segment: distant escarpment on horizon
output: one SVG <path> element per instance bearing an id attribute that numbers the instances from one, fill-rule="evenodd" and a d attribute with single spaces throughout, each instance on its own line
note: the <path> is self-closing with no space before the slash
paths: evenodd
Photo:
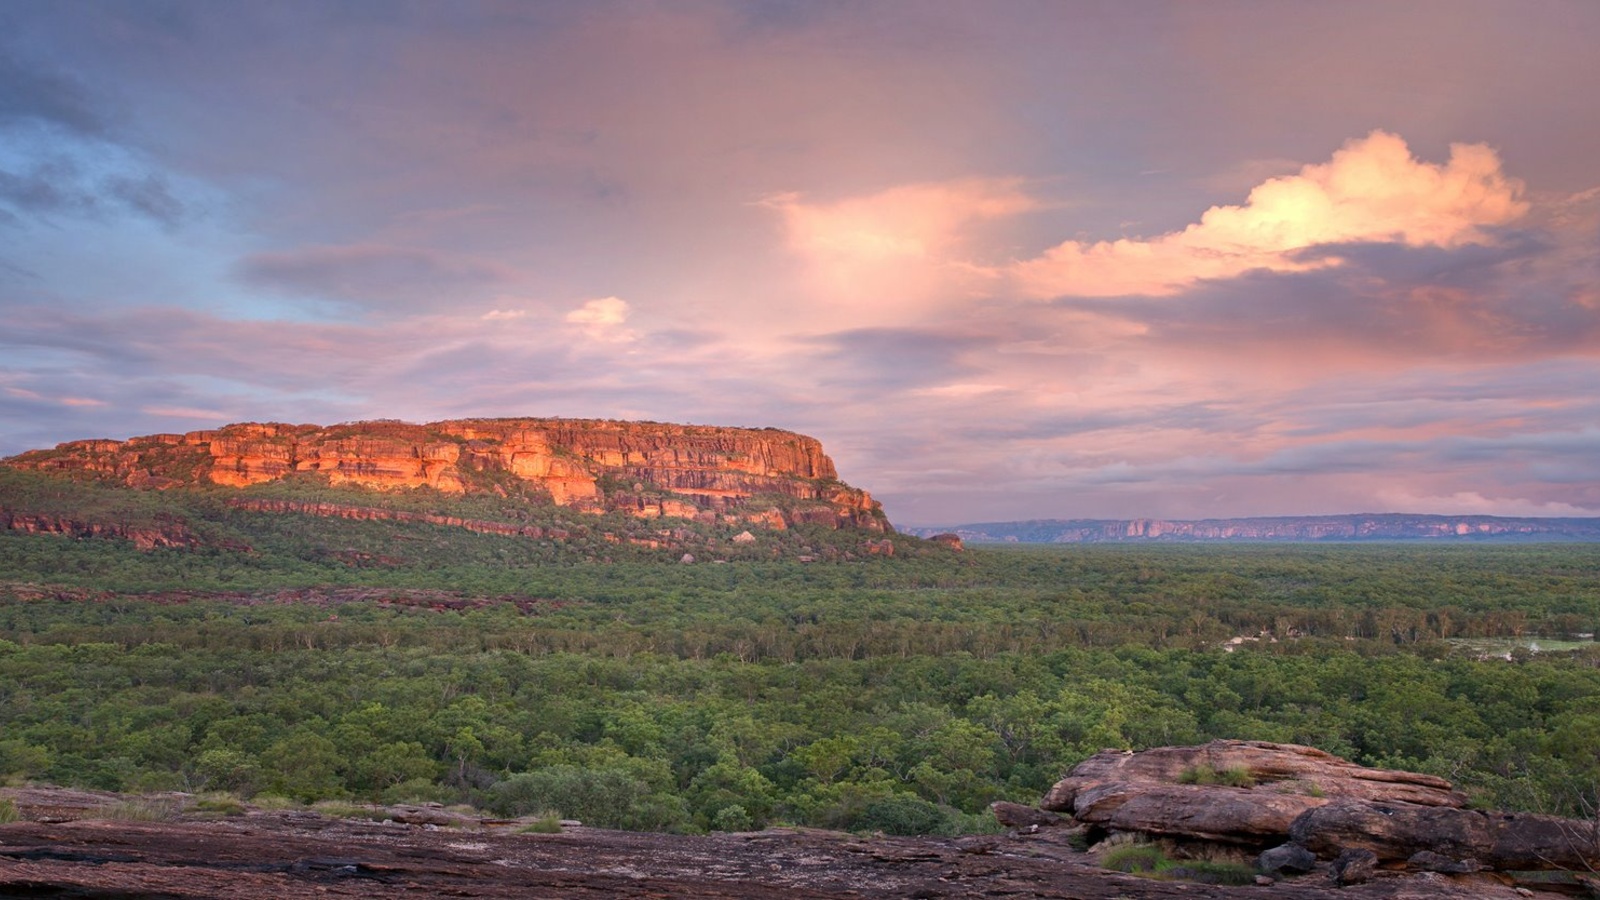
<path id="1" fill-rule="evenodd" d="M 834 464 L 815 438 L 780 430 L 554 418 L 492 418 L 451 420 L 419 425 L 390 420 L 364 421 L 331 426 L 245 423 L 183 434 L 159 434 L 122 440 L 79 440 L 5 459 L 7 468 L 82 478 L 141 489 L 222 487 L 239 488 L 307 478 L 335 487 L 348 485 L 380 490 L 429 488 L 448 495 L 532 496 L 581 513 L 621 512 L 642 519 L 673 517 L 718 524 L 744 523 L 780 529 L 803 524 L 892 533 L 880 505 L 867 493 L 839 481 Z"/>
<path id="2" fill-rule="evenodd" d="M 1350 515 L 1229 518 L 1194 520 L 1133 519 L 1053 519 L 907 528 L 908 533 L 926 538 L 939 533 L 954 533 L 967 543 L 1271 542 L 1430 540 L 1435 541 L 1600 541 L 1600 518 L 1565 518 L 1425 515 L 1419 514 L 1354 514 Z"/>

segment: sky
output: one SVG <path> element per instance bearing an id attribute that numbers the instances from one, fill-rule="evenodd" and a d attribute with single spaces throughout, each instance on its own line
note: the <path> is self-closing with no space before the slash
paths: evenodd
<path id="1" fill-rule="evenodd" d="M 821 438 L 846 481 L 872 492 L 901 526 L 1049 518 L 1207 517 L 1375 512 L 1600 516 L 1600 36 L 1600 5 L 1588 0 L 1290 3 L 883 0 L 600 2 L 313 2 L 0 0 L 0 456 L 74 439 L 199 430 L 230 423 L 560 415 L 791 429 Z"/>

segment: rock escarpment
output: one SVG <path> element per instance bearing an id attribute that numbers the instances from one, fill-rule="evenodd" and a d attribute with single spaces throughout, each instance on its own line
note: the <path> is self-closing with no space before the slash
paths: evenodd
<path id="1" fill-rule="evenodd" d="M 840 482 L 833 463 L 816 439 L 787 431 L 593 420 L 516 418 L 451 420 L 419 425 L 390 421 L 360 422 L 333 426 L 243 423 L 212 430 L 114 440 L 75 441 L 8 459 L 7 466 L 48 473 L 86 474 L 141 489 L 213 485 L 245 487 L 303 475 L 320 476 L 332 484 L 384 489 L 425 487 L 452 494 L 540 490 L 558 505 L 588 512 L 621 511 L 641 518 L 674 517 L 719 521 L 749 521 L 777 528 L 802 523 L 890 531 L 879 504 L 865 492 Z"/>
<path id="2" fill-rule="evenodd" d="M 54 534 L 78 538 L 111 537 L 129 540 L 141 551 L 159 548 L 194 548 L 202 542 L 182 521 L 165 521 L 146 526 L 119 522 L 97 522 L 56 515 L 18 512 L 0 508 L 0 531 L 13 531 L 30 534 Z"/>

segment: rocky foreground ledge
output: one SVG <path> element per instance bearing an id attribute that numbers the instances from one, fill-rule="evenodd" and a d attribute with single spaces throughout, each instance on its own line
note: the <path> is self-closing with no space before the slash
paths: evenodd
<path id="1" fill-rule="evenodd" d="M 1454 875 L 1431 871 L 1380 868 L 1366 881 L 1341 887 L 1320 861 L 1310 875 L 1236 887 L 1134 876 L 1101 869 L 1099 855 L 1082 851 L 1082 831 L 1060 816 L 1027 807 L 1002 807 L 1002 816 L 1020 813 L 1033 818 L 1003 834 L 950 838 L 891 838 L 797 829 L 693 837 L 608 831 L 569 825 L 558 834 L 526 833 L 523 823 L 484 819 L 431 807 L 397 807 L 365 811 L 378 820 L 334 816 L 313 810 L 207 809 L 185 795 L 134 799 L 93 792 L 2 788 L 21 820 L 0 826 L 0 897 L 187 900 L 228 896 L 231 900 L 281 900 L 304 897 L 623 898 L 707 898 L 711 900 L 820 900 L 854 898 L 1040 898 L 1044 900 L 1130 900 L 1134 898 L 1274 898 L 1278 900 L 1472 898 L 1506 900 L 1531 894 L 1493 873 Z"/>
<path id="2" fill-rule="evenodd" d="M 1079 764 L 1046 795 L 1040 812 L 997 804 L 997 817 L 1029 828 L 1071 823 L 1085 843 L 1103 848 L 1119 841 L 1157 841 L 1180 857 L 1250 860 L 1265 880 L 1321 873 L 1325 881 L 1346 886 L 1404 874 L 1428 874 L 1460 885 L 1524 884 L 1600 897 L 1600 823 L 1548 816 L 1467 809 L 1467 798 L 1444 779 L 1418 773 L 1362 767 L 1315 748 L 1277 743 L 1222 740 L 1195 747 L 1164 747 L 1141 752 L 1105 751 Z M 1039 817 L 1065 813 L 1054 822 Z"/>

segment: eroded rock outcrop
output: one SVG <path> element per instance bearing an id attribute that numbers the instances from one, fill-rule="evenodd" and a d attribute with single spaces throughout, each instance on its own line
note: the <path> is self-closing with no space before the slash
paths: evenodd
<path id="1" fill-rule="evenodd" d="M 1369 851 L 1382 861 L 1409 860 L 1425 852 L 1429 869 L 1440 870 L 1437 856 L 1454 861 L 1470 860 L 1489 868 L 1501 870 L 1529 870 L 1559 868 L 1585 871 L 1600 864 L 1600 828 L 1594 823 L 1533 814 L 1422 807 L 1403 803 L 1383 804 L 1340 801 L 1309 812 L 1292 823 L 1291 839 L 1321 856 L 1352 848 Z"/>
<path id="2" fill-rule="evenodd" d="M 426 487 L 453 494 L 536 487 L 559 505 L 590 512 L 617 510 L 642 518 L 674 517 L 750 523 L 779 528 L 801 523 L 889 531 L 880 506 L 865 492 L 840 482 L 833 463 L 816 439 L 788 431 L 594 420 L 516 418 L 452 420 L 420 425 L 391 421 L 360 422 L 334 426 L 244 423 L 213 430 L 112 440 L 75 441 L 5 460 L 12 467 L 43 472 L 90 474 L 133 487 L 150 488 L 213 484 L 244 488 L 301 474 L 319 475 L 334 483 L 381 489 Z"/>
<path id="3" fill-rule="evenodd" d="M 1147 836 L 1262 849 L 1262 869 L 1272 869 L 1267 860 L 1295 859 L 1302 870 L 1306 853 L 1325 860 L 1345 860 L 1346 884 L 1368 877 L 1376 864 L 1409 865 L 1413 870 L 1465 875 L 1482 867 L 1506 871 L 1561 868 L 1587 872 L 1600 864 L 1600 824 L 1554 817 L 1465 809 L 1467 798 L 1444 779 L 1425 774 L 1363 767 L 1308 746 L 1225 740 L 1194 747 L 1164 747 L 1141 752 L 1105 751 L 1079 764 L 1051 789 L 1041 806 L 1104 832 L 1133 832 Z"/>
<path id="4" fill-rule="evenodd" d="M 56 515 L 17 512 L 0 508 L 0 531 L 6 530 L 32 534 L 54 534 L 77 538 L 111 537 L 129 540 L 141 551 L 159 548 L 194 548 L 200 544 L 198 537 L 181 522 L 166 521 L 148 525 L 136 525 L 120 522 L 97 522 Z"/>
<path id="5" fill-rule="evenodd" d="M 1104 751 L 1079 764 L 1049 792 L 1042 805 L 1046 809 L 1071 812 L 1079 803 L 1079 793 L 1116 784 L 1182 787 L 1208 792 L 1230 789 L 1218 780 L 1248 782 L 1253 794 L 1300 797 L 1306 801 L 1301 811 L 1341 798 L 1407 802 L 1427 806 L 1463 807 L 1468 799 L 1444 779 L 1424 774 L 1364 767 L 1310 746 L 1255 741 L 1217 740 L 1201 746 L 1156 748 L 1140 752 Z"/>

